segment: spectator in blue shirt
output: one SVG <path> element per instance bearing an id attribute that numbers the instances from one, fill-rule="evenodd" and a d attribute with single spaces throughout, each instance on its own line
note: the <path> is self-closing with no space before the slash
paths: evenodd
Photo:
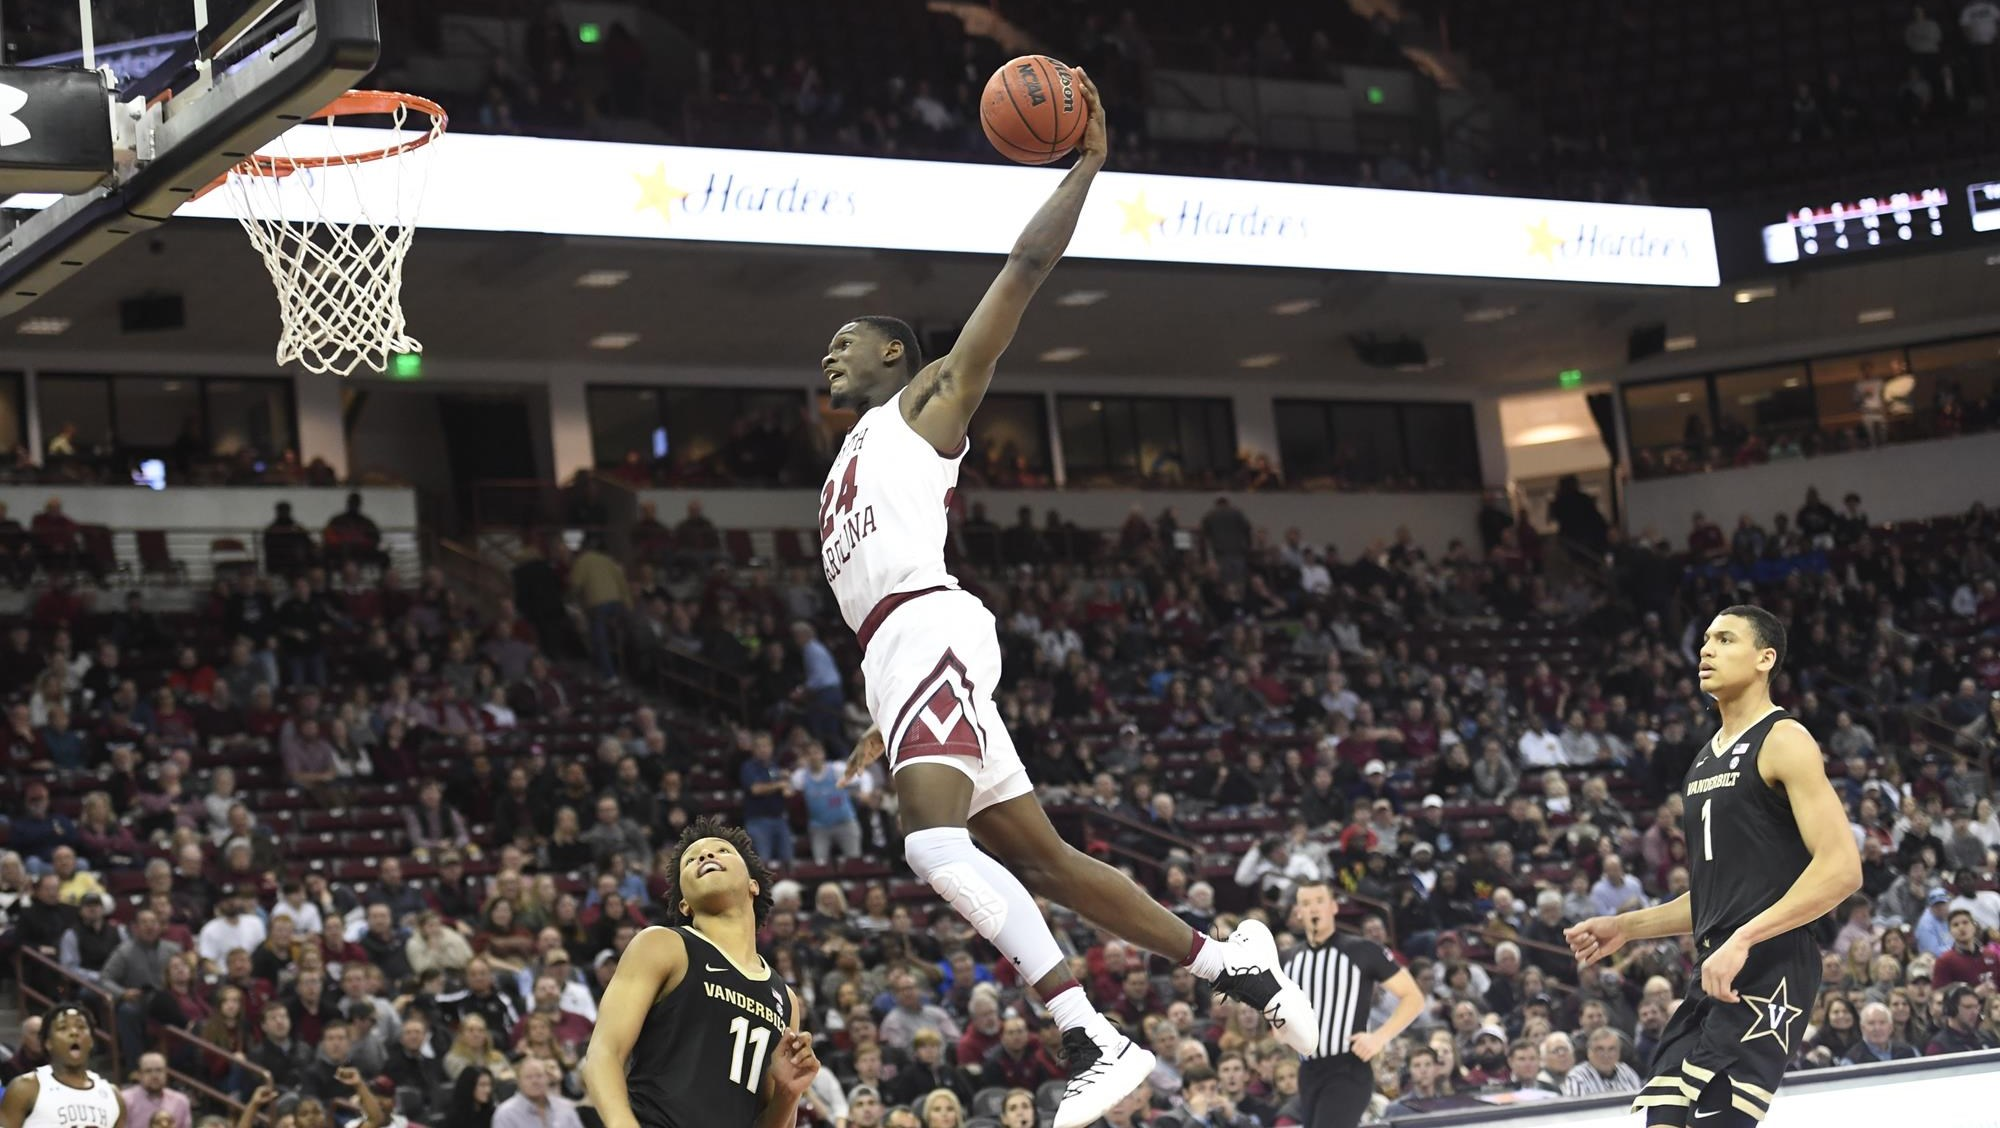
<path id="1" fill-rule="evenodd" d="M 773 739 L 770 733 L 759 731 L 752 736 L 751 757 L 741 768 L 740 778 L 745 794 L 743 804 L 744 826 L 758 854 L 768 864 L 789 866 L 794 859 L 794 841 L 787 814 L 788 800 L 795 790 L 790 776 L 775 763 Z"/>
<path id="2" fill-rule="evenodd" d="M 1592 888 L 1590 895 L 1593 906 L 1600 915 L 1613 915 L 1647 903 L 1644 891 L 1639 881 L 1624 871 L 1623 861 L 1615 855 L 1609 855 L 1604 859 L 1602 875 Z"/>
<path id="3" fill-rule="evenodd" d="M 803 764 L 793 773 L 792 785 L 805 798 L 810 848 L 815 863 L 824 865 L 829 862 L 836 844 L 843 859 L 860 858 L 862 851 L 862 837 L 854 802 L 854 793 L 866 786 L 869 777 L 864 774 L 850 787 L 841 785 L 845 766 L 830 763 L 821 744 L 817 741 L 806 744 Z"/>
<path id="4" fill-rule="evenodd" d="M 1914 940 L 1917 947 L 1924 953 L 1934 958 L 1951 949 L 1953 945 L 1948 923 L 1948 908 L 1951 898 L 1943 888 L 1932 888 L 1928 894 L 1926 911 L 1919 917 L 1914 929 Z"/>
<path id="5" fill-rule="evenodd" d="M 791 625 L 792 639 L 801 659 L 804 676 L 805 725 L 821 743 L 830 746 L 840 746 L 842 742 L 841 716 L 844 703 L 843 680 L 835 660 L 810 623 L 800 619 Z"/>

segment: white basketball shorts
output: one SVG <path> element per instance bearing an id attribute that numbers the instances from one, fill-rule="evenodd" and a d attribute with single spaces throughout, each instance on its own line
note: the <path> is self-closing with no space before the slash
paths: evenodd
<path id="1" fill-rule="evenodd" d="M 1032 791 L 1032 785 L 992 697 L 1002 665 L 995 618 L 977 597 L 957 589 L 939 589 L 908 598 L 882 618 L 864 642 L 863 670 L 869 711 L 885 741 L 885 756 L 892 774 L 913 763 L 941 763 L 963 771 L 975 785 L 968 814 Z"/>

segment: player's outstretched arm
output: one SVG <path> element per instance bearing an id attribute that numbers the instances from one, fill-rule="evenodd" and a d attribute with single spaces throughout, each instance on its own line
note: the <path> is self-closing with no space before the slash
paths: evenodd
<path id="1" fill-rule="evenodd" d="M 586 1093 L 606 1128 L 641 1128 L 630 1106 L 626 1077 L 627 1062 L 647 1015 L 663 988 L 683 976 L 686 966 L 685 942 L 673 928 L 653 927 L 641 931 L 628 946 L 603 997 L 582 1070 Z"/>
<path id="2" fill-rule="evenodd" d="M 1703 963 L 1703 987 L 1712 995 L 1726 1002 L 1738 1001 L 1732 983 L 1753 945 L 1811 923 L 1832 911 L 1861 887 L 1861 859 L 1841 801 L 1828 780 L 1818 744 L 1803 726 L 1789 719 L 1773 727 L 1759 755 L 1759 769 L 1769 783 L 1784 790 L 1811 861 L 1782 898 L 1741 927 Z"/>
<path id="3" fill-rule="evenodd" d="M 963 441 L 969 421 L 985 395 L 999 358 L 1013 339 L 1027 306 L 1067 248 L 1094 177 L 1105 161 L 1108 149 L 1103 106 L 1094 84 L 1082 70 L 1073 71 L 1089 104 L 1090 118 L 1078 147 L 1079 160 L 1019 236 L 1003 268 L 964 325 L 950 353 L 930 364 L 913 380 L 911 394 L 902 401 L 903 413 L 915 431 L 940 451 L 955 452 Z"/>

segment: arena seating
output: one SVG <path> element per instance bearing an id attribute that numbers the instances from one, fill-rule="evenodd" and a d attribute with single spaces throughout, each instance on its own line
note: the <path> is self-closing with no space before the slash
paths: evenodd
<path id="1" fill-rule="evenodd" d="M 1670 625 L 1753 586 L 1797 624 L 1799 664 L 1776 689 L 1826 741 L 1845 710 L 1873 734 L 1862 779 L 1837 755 L 1829 769 L 1901 872 L 1891 815 L 1871 825 L 1858 802 L 1907 781 L 1941 816 L 1989 787 L 1998 725 L 1959 716 L 1959 675 L 2000 690 L 2000 598 L 1976 594 L 1994 573 L 2000 526 L 1977 511 L 1846 535 L 1831 550 L 1776 536 L 1763 560 L 1689 562 L 1673 591 L 1640 589 L 1628 560 L 1601 574 L 1519 554 L 1510 536 L 1484 561 L 1458 550 L 1434 560 L 1405 545 L 1333 566 L 1335 587 L 1315 595 L 1274 548 L 1241 562 L 1273 595 L 1256 604 L 1202 577 L 1207 564 L 1121 530 L 1096 534 L 1120 552 L 1031 567 L 1003 558 L 964 573 L 997 610 L 1013 673 L 1001 696 L 1020 747 L 1065 833 L 1133 874 L 1191 920 L 1259 909 L 1259 891 L 1236 881 L 1245 858 L 1288 836 L 1345 886 L 1344 926 L 1361 929 L 1371 916 L 1428 983 L 1446 934 L 1489 973 L 1511 944 L 1566 1024 L 1602 993 L 1533 925 L 1494 918 L 1489 897 L 1500 880 L 1527 906 L 1539 890 L 1574 898 L 1576 876 L 1595 880 L 1601 840 L 1629 854 L 1649 894 L 1658 894 L 1672 864 L 1637 864 L 1651 842 L 1664 852 L 1678 831 L 1651 835 L 1674 755 L 1687 753 L 1702 723 Z M 622 946 L 622 927 L 656 919 L 657 905 L 601 919 L 600 866 L 544 863 L 500 838 L 509 768 L 546 762 L 549 789 L 582 764 L 575 805 L 619 791 L 616 762 L 630 755 L 647 776 L 676 775 L 685 791 L 651 795 L 660 806 L 738 818 L 742 750 L 752 730 L 784 733 L 787 757 L 808 741 L 783 640 L 787 609 L 807 607 L 845 670 L 856 664 L 850 637 L 803 570 L 681 568 L 670 554 L 634 572 L 639 599 L 621 684 L 610 688 L 576 670 L 506 682 L 508 705 L 481 712 L 430 696 L 443 685 L 568 647 L 561 618 L 538 617 L 533 581 L 518 588 L 532 629 L 507 606 L 475 611 L 430 577 L 406 597 L 341 580 L 318 595 L 339 617 L 328 638 L 324 717 L 384 710 L 388 678 L 408 674 L 432 724 L 399 747 L 373 741 L 373 775 L 301 787 L 263 739 L 207 738 L 214 716 L 134 722 L 118 706 L 90 705 L 89 772 L 33 767 L 53 746 L 38 726 L 7 735 L 8 785 L 47 781 L 55 815 L 82 818 L 91 792 L 108 792 L 127 827 L 161 831 L 130 855 L 85 841 L 93 874 L 128 922 L 149 892 L 142 863 L 192 841 L 203 845 L 203 872 L 172 877 L 177 897 L 241 878 L 269 908 L 280 881 L 324 877 L 331 909 L 368 902 L 390 858 L 433 900 L 442 851 L 422 851 L 406 830 L 422 780 L 439 779 L 469 826 L 468 876 L 497 886 L 514 865 L 545 874 L 584 911 L 562 936 L 580 966 Z M 892 819 L 865 804 L 865 856 L 781 865 L 804 901 L 765 949 L 813 997 L 827 958 L 817 944 L 857 926 L 859 915 L 812 916 L 825 887 L 880 914 L 910 913 L 909 931 L 864 941 L 879 955 L 914 947 L 925 967 L 958 943 L 949 912 L 901 864 Z M 152 617 L 140 609 L 39 627 L 13 669 L 17 696 L 35 688 L 41 650 L 74 631 L 83 653 L 100 637 L 133 642 L 110 681 L 81 664 L 84 685 L 193 686 L 202 666 L 224 662 L 240 612 L 220 588 L 212 605 Z M 1543 712 L 1580 743 L 1571 711 L 1624 718 L 1606 732 L 1665 732 L 1654 745 L 1598 743 L 1602 756 L 1541 771 L 1519 763 L 1515 739 Z M 269 869 L 227 870 L 198 801 L 225 765 L 275 853 Z M 1446 868 L 1478 875 L 1500 842 L 1515 847 L 1515 863 L 1466 901 L 1409 894 L 1410 843 L 1433 832 L 1450 835 Z M 1491 740 L 1519 770 L 1518 785 L 1489 792 L 1444 760 L 1445 745 Z M 1211 747 L 1231 765 L 1270 764 L 1247 803 L 1205 800 Z M 1331 765 L 1352 815 L 1344 826 L 1305 823 L 1314 762 Z M 1635 954 L 1622 1006 L 1654 975 L 1676 988 L 1687 964 L 1665 948 Z M 488 910 L 460 920 L 476 948 L 498 955 L 520 938 Z M 300 685 L 242 719 L 253 734 L 303 719 Z M 1972 903 L 1993 887 L 1991 841 L 1982 862 L 1954 867 L 1953 892 Z M 1347 720 L 1324 678 L 1337 669 L 1382 718 Z M 1258 1091 L 1283 1104 L 1277 1054 L 1247 1043 Z M 1361 758 L 1387 761 L 1386 812 L 1370 811 Z M 24 955 L 15 974 L 44 995 L 66 989 L 51 968 Z M 1094 970 L 1107 958 L 1101 937 L 1061 917 Z M 1838 1039 L 1823 1032 L 1801 1047 L 1801 1065 L 1837 1060 Z M 243 1093 L 179 1065 L 176 1075 L 225 1104 Z M 1907 669 L 1866 662 L 1862 639 L 1926 663 Z M 1480 614 L 1452 613 L 1442 596 L 1455 587 L 1477 593 Z M 180 801 L 155 794 L 175 759 L 187 768 Z M 141 756 L 128 778 L 111 746 L 136 735 Z M 675 663 L 703 666 L 709 689 L 690 692 Z M 1893 613 L 1877 617 L 1866 584 L 1888 584 Z M 1461 1061 L 1453 1085 L 1474 1090 L 1490 1079 Z M 1933 1016 L 1913 1013 L 1901 1037 L 1925 1041 Z M 1435 832 L 1417 818 L 1433 793 L 1443 808 Z M 611 885 L 657 893 L 658 872 Z M 443 1112 L 416 1094 L 407 1108 L 419 1121 Z M 32 817 L 15 813 L 6 833 L 17 848 Z M 1920 578 L 1892 580 L 1895 562 L 1916 560 Z M 672 846 L 659 821 L 647 819 L 652 847 Z M 972 1097 L 977 1063 L 963 1060 L 959 1081 Z M 1165 812 L 1143 801 L 1153 789 L 1178 801 Z M 1190 904 L 1195 882 L 1213 887 L 1213 903 Z M 1406 1082 L 1385 1062 L 1384 1096 Z M 180 666 L 182 644 L 196 648 L 196 673 Z M 1975 827 L 2000 837 L 1989 807 Z M 829 1026 L 827 1054 L 850 1048 Z M 1515 796 L 1542 815 L 1519 822 Z M 658 716 L 663 747 L 642 737 Z M 1494 1016 L 1520 1034 L 1519 1012 Z M 359 620 L 380 615 L 386 639 Z"/>

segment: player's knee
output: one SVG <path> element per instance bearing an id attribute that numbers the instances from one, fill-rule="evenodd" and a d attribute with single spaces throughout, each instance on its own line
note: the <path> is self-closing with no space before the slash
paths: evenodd
<path id="1" fill-rule="evenodd" d="M 905 857 L 913 872 L 959 913 L 982 938 L 992 942 L 999 934 L 1008 919 L 1008 906 L 1004 896 L 984 878 L 976 861 L 977 849 L 963 830 L 951 834 L 947 827 L 912 835 L 905 840 Z"/>

